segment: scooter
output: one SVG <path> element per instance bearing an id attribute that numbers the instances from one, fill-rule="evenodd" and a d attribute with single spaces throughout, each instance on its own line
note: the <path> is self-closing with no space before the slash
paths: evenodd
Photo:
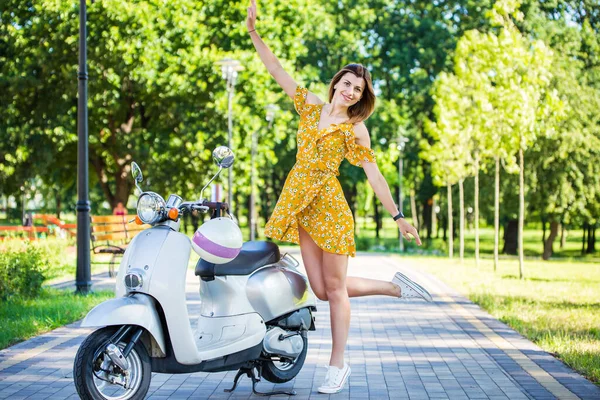
<path id="1" fill-rule="evenodd" d="M 234 390 L 243 374 L 252 379 L 252 391 L 258 395 L 295 395 L 293 391 L 258 392 L 255 385 L 263 378 L 272 383 L 282 383 L 293 379 L 303 367 L 308 347 L 307 330 L 315 330 L 313 313 L 316 309 L 316 298 L 309 285 L 306 276 L 297 270 L 298 262 L 289 254 L 281 256 L 277 245 L 270 242 L 253 241 L 241 244 L 241 231 L 239 253 L 230 262 L 231 254 L 209 260 L 201 257 L 194 272 L 200 279 L 201 308 L 195 324 L 190 323 L 186 302 L 185 283 L 191 248 L 198 248 L 187 236 L 178 232 L 182 213 L 212 211 L 211 219 L 196 231 L 213 221 L 234 218 L 220 215 L 229 211 L 227 203 L 202 200 L 202 193 L 224 168 L 230 168 L 235 156 L 229 148 L 221 146 L 213 151 L 213 158 L 220 169 L 201 191 L 200 201 L 184 202 L 179 196 L 171 194 L 166 202 L 156 193 L 142 191 L 139 185 L 143 180 L 142 171 L 136 163 L 132 163 L 132 174 L 139 192 L 136 222 L 152 225 L 132 239 L 125 252 L 117 274 L 116 298 L 103 302 L 90 311 L 82 322 L 81 327 L 101 327 L 85 339 L 78 350 L 73 367 L 73 374 L 77 392 L 82 399 L 143 399 L 148 392 L 152 372 L 173 374 L 199 372 L 238 371 L 229 393 Z"/>

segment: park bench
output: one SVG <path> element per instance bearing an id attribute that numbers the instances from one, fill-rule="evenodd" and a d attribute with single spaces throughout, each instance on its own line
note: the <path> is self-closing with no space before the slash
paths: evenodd
<path id="1" fill-rule="evenodd" d="M 47 227 L 33 226 L 0 226 L 0 240 L 3 240 L 7 238 L 11 238 L 12 239 L 15 234 L 18 237 L 16 238 L 33 240 L 37 239 L 37 233 L 48 233 L 49 229 Z M 22 236 L 24 232 L 25 236 Z"/>
<path id="2" fill-rule="evenodd" d="M 135 215 L 115 216 L 91 216 L 91 236 L 92 250 L 93 254 L 110 254 L 111 256 L 109 263 L 109 276 L 114 278 L 115 274 L 114 267 L 118 258 L 122 256 L 131 240 L 140 232 L 150 226 L 148 225 L 139 225 L 134 222 Z M 92 260 L 93 263 L 103 263 Z"/>
<path id="3" fill-rule="evenodd" d="M 43 225 L 47 227 L 50 225 L 54 225 L 62 231 L 72 237 L 76 237 L 76 232 L 77 224 L 69 224 L 65 223 L 53 215 L 47 214 L 34 214 L 32 219 L 41 221 Z"/>

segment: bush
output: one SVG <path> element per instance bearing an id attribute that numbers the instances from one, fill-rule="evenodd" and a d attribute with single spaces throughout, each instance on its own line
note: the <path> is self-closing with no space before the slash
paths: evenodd
<path id="1" fill-rule="evenodd" d="M 12 296 L 17 296 L 32 297 L 37 295 L 40 291 L 45 278 L 43 271 L 48 267 L 48 259 L 44 251 L 40 248 L 28 242 L 23 242 L 22 246 L 8 246 L 0 252 L 0 299 L 5 300 Z"/>

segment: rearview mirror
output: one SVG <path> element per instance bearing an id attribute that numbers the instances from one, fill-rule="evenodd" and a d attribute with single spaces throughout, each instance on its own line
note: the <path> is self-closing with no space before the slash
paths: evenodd
<path id="1" fill-rule="evenodd" d="M 226 146 L 218 146 L 213 152 L 213 158 L 215 162 L 219 167 L 224 168 L 228 168 L 232 166 L 235 158 L 234 154 L 232 150 Z"/>

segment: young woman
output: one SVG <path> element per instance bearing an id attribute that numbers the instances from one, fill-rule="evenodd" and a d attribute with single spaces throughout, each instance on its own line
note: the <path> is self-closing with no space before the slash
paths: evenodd
<path id="1" fill-rule="evenodd" d="M 265 230 L 265 236 L 299 244 L 311 288 L 319 299 L 329 301 L 332 338 L 332 352 L 325 381 L 318 391 L 322 393 L 335 393 L 342 390 L 350 374 L 350 368 L 344 360 L 344 352 L 350 325 L 350 297 L 370 295 L 386 295 L 398 297 L 416 297 L 431 301 L 428 291 L 398 272 L 391 282 L 347 276 L 348 255 L 355 256 L 353 216 L 345 199 L 340 184 L 336 178 L 339 166 L 344 157 L 351 163 L 364 169 L 369 182 L 377 196 L 396 222 L 403 236 L 409 241 L 412 235 L 420 246 L 421 241 L 415 228 L 406 222 L 394 203 L 388 186 L 377 166 L 374 153 L 370 148 L 370 137 L 364 122 L 374 110 L 375 97 L 369 72 L 361 64 L 349 64 L 335 74 L 329 88 L 329 102 L 325 103 L 314 94 L 299 86 L 282 67 L 278 60 L 259 36 L 255 26 L 257 13 L 256 0 L 251 0 L 251 5 L 247 10 L 247 29 L 260 58 L 276 81 L 294 102 L 295 108 L 300 115 L 300 124 L 297 136 L 297 161 L 287 177 L 283 190 Z"/>

